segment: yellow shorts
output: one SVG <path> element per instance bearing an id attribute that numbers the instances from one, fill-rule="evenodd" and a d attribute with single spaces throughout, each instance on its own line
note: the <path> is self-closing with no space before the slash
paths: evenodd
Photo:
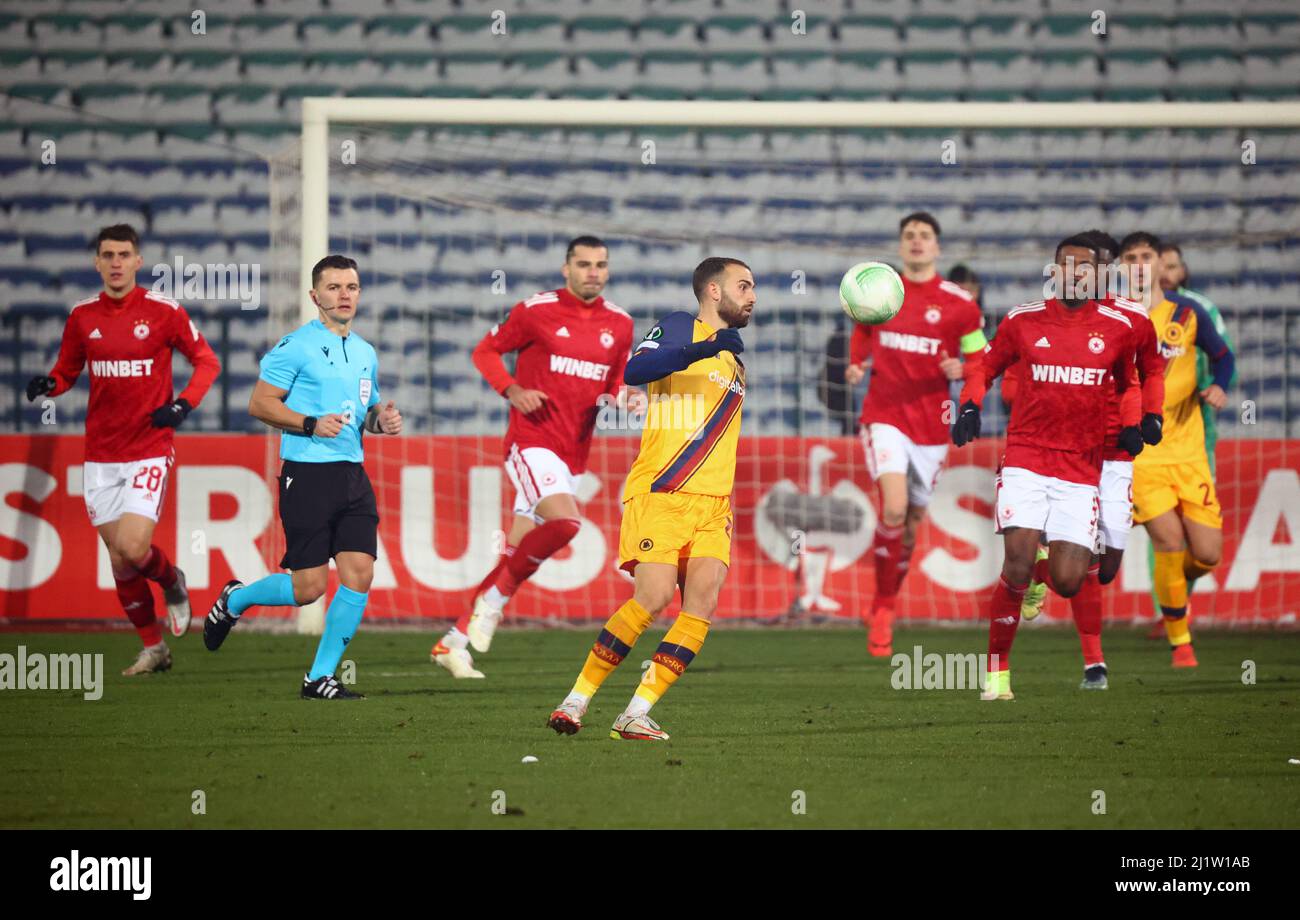
<path id="1" fill-rule="evenodd" d="M 643 493 L 625 501 L 619 541 L 619 566 L 630 574 L 640 562 L 680 565 L 692 557 L 713 557 L 729 565 L 733 522 L 730 498 L 680 493 Z"/>
<path id="2" fill-rule="evenodd" d="M 1178 510 L 1184 519 L 1217 529 L 1222 529 L 1221 509 L 1207 459 L 1201 459 L 1191 463 L 1142 465 L 1135 462 L 1132 487 L 1134 524 L 1142 524 L 1172 510 Z"/>

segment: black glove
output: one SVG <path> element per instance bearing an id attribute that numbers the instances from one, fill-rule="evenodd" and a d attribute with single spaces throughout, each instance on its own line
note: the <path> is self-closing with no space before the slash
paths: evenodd
<path id="1" fill-rule="evenodd" d="M 743 353 L 744 345 L 739 332 L 735 329 L 727 328 L 717 332 L 709 339 L 686 346 L 693 356 L 693 361 L 715 356 L 722 351 L 729 351 L 735 355 Z"/>
<path id="2" fill-rule="evenodd" d="M 952 439 L 955 446 L 960 447 L 973 440 L 980 435 L 981 421 L 980 409 L 973 401 L 969 400 L 962 405 L 957 419 L 952 430 Z"/>
<path id="3" fill-rule="evenodd" d="M 159 428 L 174 428 L 179 426 L 192 410 L 191 405 L 185 399 L 177 399 L 172 403 L 161 407 L 153 411 L 151 415 L 152 425 Z"/>
<path id="4" fill-rule="evenodd" d="M 52 392 L 56 384 L 56 380 L 51 376 L 40 375 L 32 378 L 26 386 L 26 395 L 29 402 L 33 401 L 38 397 Z"/>
<path id="5" fill-rule="evenodd" d="M 1135 458 L 1144 448 L 1142 429 L 1138 426 L 1129 426 L 1122 429 L 1118 437 L 1118 446 Z"/>
<path id="6" fill-rule="evenodd" d="M 1162 416 L 1154 413 L 1147 413 L 1142 417 L 1140 427 L 1142 439 L 1146 443 L 1153 446 L 1161 443 L 1163 421 Z"/>

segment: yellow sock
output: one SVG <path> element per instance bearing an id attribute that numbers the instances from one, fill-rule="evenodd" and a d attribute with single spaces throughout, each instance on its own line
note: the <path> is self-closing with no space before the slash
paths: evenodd
<path id="1" fill-rule="evenodd" d="M 1156 551 L 1154 555 L 1154 587 L 1157 600 L 1160 605 L 1167 637 L 1172 646 L 1184 645 L 1191 642 L 1190 632 L 1186 619 L 1188 584 L 1184 569 L 1184 551 L 1168 552 Z"/>
<path id="2" fill-rule="evenodd" d="M 682 611 L 660 644 L 634 695 L 644 700 L 646 710 L 660 699 L 684 671 L 701 649 L 709 629 L 709 621 Z"/>
<path id="3" fill-rule="evenodd" d="M 1213 570 L 1217 566 L 1204 564 L 1193 557 L 1190 550 L 1185 550 L 1183 556 L 1182 563 L 1185 579 L 1189 585 L 1197 579 Z"/>
<path id="4" fill-rule="evenodd" d="M 609 618 L 593 646 L 572 691 L 589 699 L 629 652 L 639 637 L 649 626 L 653 619 L 647 610 L 634 599 L 629 599 Z"/>

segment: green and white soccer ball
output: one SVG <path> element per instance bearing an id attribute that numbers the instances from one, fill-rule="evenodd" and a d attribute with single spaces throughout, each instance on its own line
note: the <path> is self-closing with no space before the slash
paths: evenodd
<path id="1" fill-rule="evenodd" d="M 839 288 L 840 303 L 845 312 L 857 322 L 869 324 L 882 324 L 897 315 L 903 303 L 904 291 L 902 280 L 893 268 L 881 262 L 863 262 L 853 266 L 842 277 Z"/>

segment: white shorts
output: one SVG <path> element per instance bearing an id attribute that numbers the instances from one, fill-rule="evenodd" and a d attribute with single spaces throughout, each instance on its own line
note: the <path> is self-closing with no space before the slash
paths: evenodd
<path id="1" fill-rule="evenodd" d="M 544 521 L 535 513 L 536 507 L 541 500 L 553 494 L 576 494 L 577 478 L 570 471 L 566 463 L 549 449 L 536 447 L 519 448 L 513 444 L 508 451 L 505 466 L 507 474 L 517 491 L 513 509 L 514 514 L 527 517 L 539 524 Z"/>
<path id="2" fill-rule="evenodd" d="M 84 462 L 83 493 L 90 521 L 95 527 L 118 520 L 125 513 L 141 515 L 157 523 L 165 494 L 166 485 L 173 458 L 169 456 L 117 463 Z"/>
<path id="3" fill-rule="evenodd" d="M 869 472 L 874 482 L 885 473 L 900 473 L 908 477 L 909 504 L 923 507 L 929 504 L 939 474 L 943 467 L 948 449 L 948 444 L 930 445 L 918 445 L 894 426 L 882 423 L 861 426 L 860 435 Z"/>
<path id="4" fill-rule="evenodd" d="M 1045 535 L 1048 542 L 1063 541 L 1086 547 L 1093 553 L 1099 552 L 1098 537 L 1099 498 L 1098 488 L 1036 473 L 1022 468 L 1009 467 L 999 470 L 996 481 L 995 513 L 998 532 L 1010 527 L 1022 527 L 1039 531 Z"/>
<path id="5" fill-rule="evenodd" d="M 1131 461 L 1109 460 L 1103 462 L 1099 488 L 1101 544 L 1119 551 L 1125 548 L 1129 532 L 1132 526 L 1132 497 L 1133 465 Z"/>

